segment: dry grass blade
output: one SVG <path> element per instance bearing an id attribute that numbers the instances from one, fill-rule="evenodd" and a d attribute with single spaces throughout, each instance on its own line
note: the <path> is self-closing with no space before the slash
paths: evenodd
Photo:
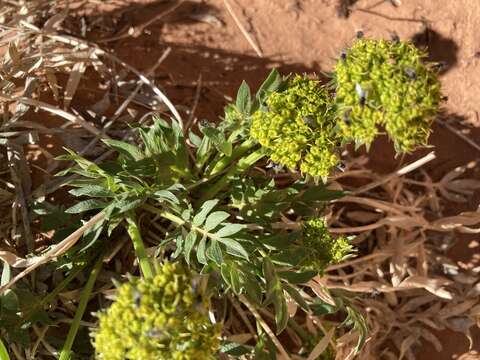
<path id="1" fill-rule="evenodd" d="M 316 345 L 308 357 L 307 360 L 314 360 L 318 358 L 327 348 L 335 332 L 335 328 L 331 328 L 325 335 Z"/>
<path id="2" fill-rule="evenodd" d="M 258 46 L 253 40 L 251 36 L 247 31 L 233 10 L 229 1 L 228 0 L 224 0 L 224 3 L 227 10 L 234 20 L 237 26 L 240 30 L 242 34 L 246 39 L 251 46 L 259 57 L 263 57 L 263 53 L 262 52 Z"/>
<path id="3" fill-rule="evenodd" d="M 246 306 L 260 324 L 277 348 L 282 356 L 282 360 L 291 360 L 291 359 L 281 342 L 278 339 L 270 328 L 268 324 L 264 321 L 258 312 L 255 308 L 245 297 L 241 296 L 240 299 L 242 303 Z"/>
<path id="4" fill-rule="evenodd" d="M 28 267 L 17 275 L 5 285 L 0 287 L 0 294 L 4 293 L 8 289 L 14 285 L 18 281 L 42 265 L 63 254 L 74 245 L 81 238 L 85 231 L 89 229 L 104 218 L 105 214 L 100 212 L 59 243 L 51 247 L 45 254 L 29 260 L 27 262 Z"/>
<path id="5" fill-rule="evenodd" d="M 433 182 L 420 167 L 432 159 L 432 154 L 385 177 L 378 178 L 375 174 L 369 174 L 364 171 L 364 163 L 353 161 L 351 165 L 347 165 L 347 177 L 370 178 L 371 182 L 335 202 L 342 205 L 340 209 L 332 212 L 332 232 L 344 233 L 345 228 L 357 234 L 356 242 L 362 249 L 358 257 L 329 267 L 322 281 L 327 288 L 366 294 L 366 298 L 358 298 L 354 301 L 358 307 L 366 309 L 370 329 L 371 339 L 358 357 L 360 360 L 414 358 L 414 349 L 422 341 L 429 341 L 439 349 L 439 341 L 428 329 L 449 329 L 467 333 L 477 317 L 467 312 L 480 303 L 474 289 L 477 280 L 468 281 L 473 273 L 459 268 L 447 260 L 443 252 L 451 245 L 452 232 L 478 233 L 479 212 L 472 211 L 445 217 L 443 213 L 446 204 L 452 199 L 465 201 L 479 188 L 476 180 L 461 178 L 467 167 L 460 167 L 445 175 L 440 182 Z M 351 338 L 346 341 L 338 339 L 337 344 L 337 353 L 344 357 L 349 356 L 355 343 Z M 438 314 L 446 314 L 444 319 Z"/>

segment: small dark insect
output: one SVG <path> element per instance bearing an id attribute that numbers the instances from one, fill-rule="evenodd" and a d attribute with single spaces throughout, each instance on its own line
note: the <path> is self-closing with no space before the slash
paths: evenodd
<path id="1" fill-rule="evenodd" d="M 358 30 L 357 32 L 356 30 L 356 37 L 357 39 L 361 39 L 364 38 L 365 35 L 363 31 L 362 30 Z"/>
<path id="2" fill-rule="evenodd" d="M 447 102 L 448 100 L 448 96 L 445 95 L 441 97 L 441 101 Z"/>
<path id="3" fill-rule="evenodd" d="M 376 288 L 372 288 L 371 296 L 374 297 L 376 297 L 380 295 L 382 293 Z"/>
<path id="4" fill-rule="evenodd" d="M 366 103 L 367 96 L 367 92 L 364 91 L 360 85 L 361 84 L 356 83 L 355 88 L 356 91 L 359 96 L 359 101 L 361 106 L 364 106 Z"/>
<path id="5" fill-rule="evenodd" d="M 162 331 L 158 329 L 151 329 L 145 334 L 149 337 L 160 339 L 164 338 L 166 337 L 163 331 Z"/>
<path id="6" fill-rule="evenodd" d="M 443 61 L 439 61 L 441 62 L 434 63 L 432 66 L 432 69 L 436 71 L 441 72 L 447 69 L 447 63 Z"/>
<path id="7" fill-rule="evenodd" d="M 414 69 L 410 68 L 405 68 L 404 71 L 405 73 L 410 79 L 415 80 L 417 77 L 417 75 Z"/>
<path id="8" fill-rule="evenodd" d="M 199 123 L 201 127 L 215 127 L 215 124 L 210 122 L 209 121 L 205 119 L 201 119 Z"/>
<path id="9" fill-rule="evenodd" d="M 135 305 L 138 309 L 141 305 L 141 295 L 138 291 L 134 291 L 133 297 L 134 299 Z"/>
<path id="10" fill-rule="evenodd" d="M 342 119 L 346 124 L 350 124 L 351 120 L 350 121 L 350 116 L 349 116 L 351 112 L 350 108 L 349 110 L 348 110 L 342 114 Z"/>
<path id="11" fill-rule="evenodd" d="M 347 59 L 347 54 L 345 50 L 342 50 L 340 57 L 341 60 L 344 61 Z"/>
<path id="12" fill-rule="evenodd" d="M 391 36 L 391 40 L 395 43 L 399 43 L 400 42 L 400 38 L 396 32 L 393 32 L 389 35 Z"/>

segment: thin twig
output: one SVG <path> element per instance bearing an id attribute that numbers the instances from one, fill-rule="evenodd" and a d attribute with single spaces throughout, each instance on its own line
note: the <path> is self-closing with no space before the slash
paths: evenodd
<path id="1" fill-rule="evenodd" d="M 388 182 L 396 177 L 402 176 L 418 168 L 435 159 L 436 157 L 435 152 L 430 152 L 430 153 L 412 163 L 407 165 L 396 171 L 378 180 L 357 189 L 352 192 L 352 194 L 356 195 L 370 190 Z"/>
<path id="2" fill-rule="evenodd" d="M 225 4 L 227 10 L 234 20 L 236 24 L 248 42 L 257 54 L 259 57 L 263 57 L 262 51 L 260 49 L 246 30 L 239 19 L 234 12 L 228 0 L 224 0 L 224 4 Z"/>
<path id="3" fill-rule="evenodd" d="M 46 263 L 52 259 L 57 257 L 63 254 L 73 246 L 81 237 L 84 233 L 86 231 L 92 227 L 104 218 L 105 214 L 103 211 L 101 211 L 87 222 L 59 243 L 55 245 L 48 251 L 43 255 L 39 257 L 32 259 L 32 265 L 27 268 L 18 274 L 11 280 L 5 285 L 0 287 L 0 294 L 2 294 L 8 289 L 21 279 L 42 265 Z"/>
<path id="4" fill-rule="evenodd" d="M 195 95 L 194 102 L 190 111 L 189 116 L 185 125 L 185 127 L 184 131 L 186 131 L 190 128 L 194 121 L 195 112 L 198 105 L 202 87 L 202 74 L 200 74 L 197 81 L 197 85 Z"/>
<path id="5" fill-rule="evenodd" d="M 184 2 L 184 0 L 180 0 L 180 1 L 169 8 L 163 12 L 155 16 L 151 19 L 144 23 L 136 27 L 130 27 L 128 31 L 125 33 L 115 36 L 109 38 L 103 39 L 98 40 L 98 43 L 104 43 L 118 40 L 130 37 L 138 38 L 144 31 L 148 27 L 174 11 L 181 6 Z M 133 29 L 133 32 L 130 30 Z"/>
<path id="6" fill-rule="evenodd" d="M 480 151 L 480 145 L 479 145 L 471 139 L 463 134 L 458 130 L 449 124 L 445 122 L 442 122 L 437 119 L 436 121 L 440 126 L 444 127 L 460 138 L 467 143 L 473 147 L 477 150 Z"/>
<path id="7" fill-rule="evenodd" d="M 249 310 L 251 312 L 267 334 L 280 352 L 284 358 L 284 360 L 291 360 L 291 358 L 290 357 L 281 343 L 275 335 L 268 325 L 262 318 L 255 308 L 244 296 L 240 296 L 240 298 L 241 302 L 245 304 Z"/>

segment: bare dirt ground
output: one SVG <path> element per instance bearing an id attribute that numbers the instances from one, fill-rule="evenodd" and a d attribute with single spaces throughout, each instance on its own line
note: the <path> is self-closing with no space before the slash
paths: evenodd
<path id="1" fill-rule="evenodd" d="M 77 17 L 71 23 L 71 31 L 78 36 L 85 28 L 84 37 L 106 49 L 110 49 L 124 61 L 143 72 L 148 72 L 168 47 L 172 51 L 151 77 L 165 88 L 170 99 L 188 109 L 194 108 L 196 117 L 212 120 L 222 115 L 222 109 L 229 97 L 233 97 L 242 80 L 246 80 L 252 87 L 258 86 L 272 68 L 276 67 L 284 73 L 295 72 L 318 73 L 330 71 L 340 53 L 355 38 L 357 31 L 363 31 L 366 37 L 389 38 L 395 35 L 404 40 L 410 40 L 429 51 L 431 60 L 444 63 L 441 78 L 444 93 L 448 98 L 431 140 L 438 159 L 427 167 L 433 179 L 456 167 L 480 159 L 480 42 L 477 37 L 480 26 L 480 0 L 403 0 L 399 7 L 400 1 L 370 0 L 346 1 L 351 7 L 341 7 L 338 0 L 263 0 L 155 1 L 92 1 L 85 7 L 74 9 Z M 428 343 L 418 349 L 418 359 L 480 359 L 475 353 L 467 355 L 469 342 L 462 333 L 439 332 L 444 348 L 439 354 Z M 428 150 L 422 150 L 403 159 L 393 159 L 393 147 L 385 141 L 376 143 L 370 153 L 370 168 L 384 174 L 395 169 L 401 161 L 424 155 Z M 478 266 L 480 252 L 472 244 L 473 237 L 460 237 L 449 255 L 464 266 Z M 466 206 L 451 205 L 452 214 L 477 208 L 480 198 L 478 193 Z M 473 350 L 480 351 L 480 337 L 475 335 Z M 480 178 L 478 167 L 470 170 L 470 177 Z M 459 132 L 475 143 L 469 143 L 458 136 Z M 89 99 L 74 99 L 80 103 Z M 243 29 L 243 33 L 234 17 Z"/>

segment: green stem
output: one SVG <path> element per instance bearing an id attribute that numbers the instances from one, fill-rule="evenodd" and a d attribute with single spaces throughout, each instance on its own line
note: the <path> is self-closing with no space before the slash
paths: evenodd
<path id="1" fill-rule="evenodd" d="M 142 239 L 141 234 L 136 221 L 135 215 L 132 211 L 126 218 L 128 225 L 127 231 L 132 241 L 135 253 L 139 261 L 140 268 L 144 277 L 147 278 L 151 278 L 155 275 L 146 252 L 144 244 Z"/>
<path id="2" fill-rule="evenodd" d="M 79 328 L 81 319 L 82 319 L 91 294 L 97 277 L 101 269 L 103 262 L 103 256 L 100 256 L 97 260 L 96 264 L 91 272 L 87 282 L 82 292 L 76 312 L 68 333 L 67 338 L 63 347 L 60 354 L 59 360 L 70 360 L 72 353 L 71 349 L 73 345 L 75 338 Z"/>
<path id="3" fill-rule="evenodd" d="M 178 216 L 169 212 L 155 207 L 147 204 L 143 204 L 142 206 L 145 210 L 149 211 L 154 214 L 158 215 L 171 221 L 179 226 L 186 224 L 186 221 L 185 221 Z"/>
<path id="4" fill-rule="evenodd" d="M 231 167 L 229 171 L 224 175 L 212 186 L 202 195 L 198 202 L 200 205 L 207 200 L 212 199 L 229 184 L 233 177 L 243 172 L 265 156 L 265 155 L 262 149 L 259 149 L 244 158 L 240 159 L 235 166 Z"/>
<path id="5" fill-rule="evenodd" d="M 187 225 L 190 229 L 199 233 L 203 236 L 206 236 L 211 238 L 216 239 L 214 234 L 208 232 L 203 229 L 185 221 L 176 215 L 169 212 L 165 210 L 159 209 L 153 206 L 146 204 L 142 204 L 142 208 L 154 214 L 162 217 L 173 222 L 178 226 Z"/>
<path id="6" fill-rule="evenodd" d="M 221 171 L 234 161 L 242 156 L 257 143 L 252 139 L 248 139 L 234 149 L 231 155 L 222 157 L 215 165 L 209 173 L 208 175 L 213 175 Z"/>

